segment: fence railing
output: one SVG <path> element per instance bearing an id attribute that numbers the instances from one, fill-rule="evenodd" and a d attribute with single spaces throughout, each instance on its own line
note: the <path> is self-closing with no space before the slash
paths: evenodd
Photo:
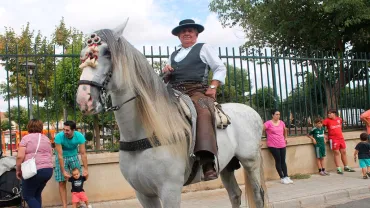
<path id="1" fill-rule="evenodd" d="M 307 55 L 291 53 L 284 55 L 278 55 L 271 50 L 246 49 L 242 48 L 218 48 L 219 55 L 228 69 L 226 83 L 218 91 L 218 101 L 222 103 L 229 102 L 243 103 L 253 107 L 265 121 L 271 118 L 270 111 L 277 108 L 281 113 L 281 119 L 286 123 L 290 135 L 306 135 L 316 117 L 326 117 L 327 109 L 337 109 L 339 114 L 344 119 L 344 130 L 364 127 L 359 117 L 363 111 L 370 108 L 370 64 L 370 54 L 361 53 L 357 54 L 338 55 L 330 53 L 311 53 Z M 112 113 L 105 113 L 98 116 L 82 116 L 76 106 L 75 92 L 80 75 L 79 64 L 79 50 L 72 48 L 67 49 L 58 47 L 43 49 L 36 49 L 31 53 L 24 52 L 20 53 L 17 47 L 9 48 L 0 56 L 2 64 L 0 92 L 5 101 L 1 108 L 5 109 L 1 118 L 1 130 L 11 129 L 2 134 L 0 143 L 15 144 L 17 140 L 7 135 L 19 134 L 20 139 L 28 121 L 32 117 L 42 119 L 45 123 L 44 128 L 51 139 L 54 133 L 62 130 L 63 121 L 68 120 L 76 121 L 79 131 L 85 133 L 88 140 L 88 148 L 93 150 L 101 143 L 102 149 L 117 150 L 118 146 L 116 142 L 119 137 L 118 129 Z M 142 51 L 156 72 L 160 72 L 169 56 L 176 48 L 165 48 L 143 47 Z M 98 127 L 100 131 L 100 142 L 95 139 Z"/>

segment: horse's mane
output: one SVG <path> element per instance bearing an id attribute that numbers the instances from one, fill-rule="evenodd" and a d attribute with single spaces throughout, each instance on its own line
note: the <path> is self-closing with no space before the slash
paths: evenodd
<path id="1" fill-rule="evenodd" d="M 101 30 L 96 33 L 106 42 L 111 53 L 111 58 L 113 66 L 114 74 L 113 78 L 115 83 L 119 89 L 129 90 L 133 92 L 137 95 L 137 100 L 136 104 L 140 118 L 144 126 L 147 136 L 153 144 L 155 137 L 162 145 L 166 145 L 177 154 L 182 153 L 187 159 L 187 141 L 186 136 L 191 137 L 191 129 L 184 117 L 178 110 L 178 103 L 173 95 L 167 90 L 165 85 L 159 76 L 158 76 L 150 65 L 145 56 L 141 53 L 122 36 L 116 37 L 111 30 Z M 175 145 L 168 145 L 169 144 L 177 144 Z"/>

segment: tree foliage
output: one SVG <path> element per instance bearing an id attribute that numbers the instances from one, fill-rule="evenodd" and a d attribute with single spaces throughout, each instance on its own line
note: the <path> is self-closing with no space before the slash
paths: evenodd
<path id="1" fill-rule="evenodd" d="M 1 121 L 1 130 L 0 128 L 1 131 L 5 131 L 11 129 L 11 125 L 10 125 L 8 120 L 5 120 Z"/>
<path id="2" fill-rule="evenodd" d="M 218 88 L 217 93 L 217 98 L 218 102 L 222 103 L 225 102 L 229 102 L 246 103 L 247 101 L 244 93 L 249 91 L 251 87 L 250 85 L 250 81 L 248 79 L 248 73 L 243 69 L 229 65 L 225 64 L 227 69 L 227 74 L 224 85 Z M 209 84 L 213 76 L 212 72 L 210 72 L 209 77 Z"/>
<path id="3" fill-rule="evenodd" d="M 261 47 L 269 46 L 282 52 L 290 49 L 307 51 L 315 49 L 322 51 L 344 51 L 346 44 L 353 46 L 352 50 L 361 48 L 361 52 L 370 51 L 370 2 L 366 0 L 326 0 L 322 1 L 318 0 L 273 1 L 265 0 L 260 1 L 244 0 L 213 0 L 210 4 L 210 10 L 217 13 L 221 22 L 224 26 L 241 26 L 244 30 L 247 37 L 246 47 L 254 46 Z"/>
<path id="4" fill-rule="evenodd" d="M 341 89 L 352 81 L 363 79 L 368 71 L 369 63 L 363 63 L 359 64 L 351 59 L 362 59 L 366 55 L 359 52 L 370 52 L 370 1 L 366 0 L 329 0 L 321 1 L 317 0 L 273 1 L 264 0 L 260 1 L 242 0 L 213 0 L 210 4 L 210 10 L 218 13 L 222 26 L 240 26 L 244 29 L 247 39 L 244 47 L 271 47 L 279 53 L 287 56 L 303 58 L 297 62 L 308 61 L 304 58 L 322 58 L 334 60 L 324 61 L 311 59 L 307 62 L 312 66 L 315 77 L 323 76 L 323 86 L 327 95 L 331 94 L 331 97 L 327 96 L 324 108 L 333 107 L 337 107 L 340 95 Z"/>
<path id="5" fill-rule="evenodd" d="M 15 123 L 19 125 L 19 128 L 22 130 L 27 130 L 27 125 L 29 121 L 28 109 L 21 106 L 12 106 L 10 109 L 10 120 L 15 122 Z M 6 115 L 9 115 L 9 109 L 6 113 Z M 34 113 L 36 109 L 34 107 Z M 17 130 L 19 130 L 18 128 Z"/>
<path id="6" fill-rule="evenodd" d="M 51 58 L 44 57 L 40 54 L 52 54 L 53 48 L 47 38 L 42 35 L 39 30 L 36 35 L 34 31 L 30 29 L 30 25 L 28 22 L 27 25 L 21 29 L 21 33 L 18 35 L 15 33 L 13 28 L 5 28 L 5 34 L 0 35 L 0 54 L 4 55 L 0 57 L 4 63 L 6 72 L 9 77 L 9 90 L 6 83 L 0 84 L 0 92 L 6 100 L 19 97 L 21 98 L 28 96 L 28 82 L 32 81 L 32 87 L 33 95 L 36 100 L 43 101 L 47 96 L 48 91 L 47 81 L 51 76 L 50 69 L 53 64 Z M 37 65 L 33 71 L 34 75 L 30 78 L 28 75 L 28 71 L 26 67 L 30 61 Z M 31 57 L 23 56 L 13 56 L 19 54 L 31 55 Z"/>

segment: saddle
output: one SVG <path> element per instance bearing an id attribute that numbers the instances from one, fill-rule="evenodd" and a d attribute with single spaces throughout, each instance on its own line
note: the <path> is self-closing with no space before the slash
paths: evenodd
<path id="1" fill-rule="evenodd" d="M 214 102 L 215 116 L 215 121 L 216 127 L 220 129 L 224 129 L 229 125 L 231 124 L 231 120 L 229 116 L 222 110 L 222 107 L 220 103 Z M 177 91 L 175 91 L 175 94 L 178 99 L 179 102 L 182 109 L 182 110 L 187 117 L 188 120 L 191 120 L 193 115 L 190 109 L 189 104 L 185 103 L 189 101 L 184 100 L 184 95 L 181 93 Z M 181 94 L 176 94 L 179 93 Z"/>

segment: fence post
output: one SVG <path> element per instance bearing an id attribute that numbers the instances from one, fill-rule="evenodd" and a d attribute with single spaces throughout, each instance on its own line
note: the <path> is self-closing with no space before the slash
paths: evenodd
<path id="1" fill-rule="evenodd" d="M 273 89 L 274 104 L 274 108 L 277 109 L 278 109 L 278 100 L 277 91 L 276 80 L 276 76 L 275 67 L 273 54 L 271 54 L 271 59 L 272 73 Z"/>
<path id="2" fill-rule="evenodd" d="M 369 74 L 370 72 L 368 69 L 366 73 L 366 77 L 367 93 L 367 109 L 370 109 L 370 82 L 369 84 L 370 80 Z"/>

